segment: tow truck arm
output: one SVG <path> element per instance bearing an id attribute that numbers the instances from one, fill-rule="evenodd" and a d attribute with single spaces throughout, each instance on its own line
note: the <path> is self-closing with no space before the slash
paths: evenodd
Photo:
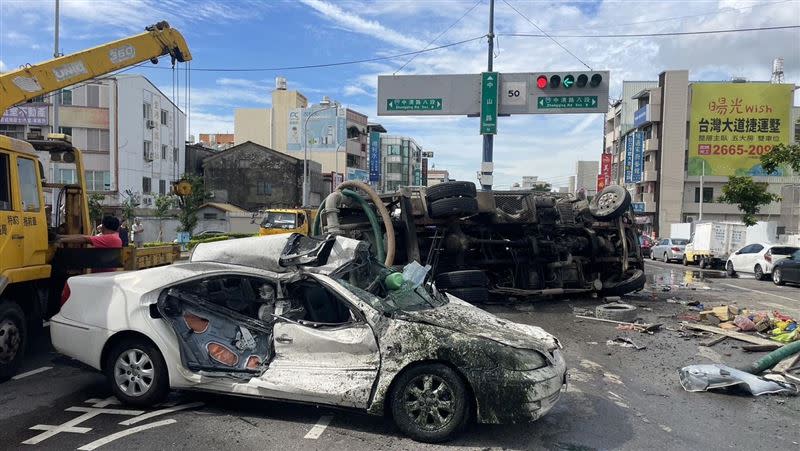
<path id="1" fill-rule="evenodd" d="M 167 22 L 163 21 L 146 28 L 146 32 L 69 55 L 64 56 L 34 65 L 30 65 L 0 75 L 0 113 L 13 106 L 41 95 L 127 67 L 149 60 L 157 64 L 158 57 L 169 54 L 174 62 L 184 62 L 193 59 L 183 36 L 175 29 L 171 28 Z"/>

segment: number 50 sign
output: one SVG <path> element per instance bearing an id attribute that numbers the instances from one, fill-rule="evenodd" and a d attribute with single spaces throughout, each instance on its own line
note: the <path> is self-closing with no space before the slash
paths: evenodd
<path id="1" fill-rule="evenodd" d="M 526 105 L 527 97 L 526 86 L 526 82 L 506 82 L 501 84 L 500 96 L 502 105 Z"/>

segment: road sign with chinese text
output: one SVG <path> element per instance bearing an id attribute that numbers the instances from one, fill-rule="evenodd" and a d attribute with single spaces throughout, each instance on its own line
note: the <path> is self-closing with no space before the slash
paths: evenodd
<path id="1" fill-rule="evenodd" d="M 480 134 L 497 134 L 497 129 L 498 106 L 499 72 L 484 72 L 481 76 L 481 119 Z"/>

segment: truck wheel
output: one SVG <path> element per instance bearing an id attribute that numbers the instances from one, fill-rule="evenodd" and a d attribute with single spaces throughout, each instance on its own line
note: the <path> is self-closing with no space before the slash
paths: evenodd
<path id="1" fill-rule="evenodd" d="M 442 273 L 436 276 L 435 280 L 437 288 L 443 289 L 465 287 L 486 287 L 488 284 L 488 279 L 484 271 L 476 270 L 463 270 L 461 271 L 457 271 Z"/>
<path id="2" fill-rule="evenodd" d="M 25 349 L 27 345 L 27 333 L 25 316 L 23 311 L 16 303 L 8 301 L 2 301 L 0 304 L 0 381 L 7 380 L 15 374 L 23 357 Z"/>
<path id="3" fill-rule="evenodd" d="M 639 290 L 643 289 L 646 281 L 646 277 L 644 271 L 636 269 L 627 279 L 620 281 L 607 284 L 604 283 L 602 288 L 600 294 L 604 296 L 620 296 Z"/>
<path id="4" fill-rule="evenodd" d="M 685 254 L 682 259 L 682 262 L 683 266 L 689 266 L 689 262 L 687 257 Z"/>
<path id="5" fill-rule="evenodd" d="M 476 198 L 476 188 L 474 183 L 466 181 L 455 181 L 442 183 L 426 188 L 426 198 L 429 204 L 441 199 L 455 197 L 467 197 Z"/>
<path id="6" fill-rule="evenodd" d="M 589 208 L 592 215 L 596 218 L 602 220 L 612 220 L 622 215 L 629 207 L 631 203 L 631 197 L 629 191 L 618 185 L 612 185 L 605 188 L 597 195 L 592 199 Z"/>
<path id="7" fill-rule="evenodd" d="M 701 258 L 698 265 L 700 269 L 706 269 L 706 268 L 708 265 L 707 259 L 705 258 Z"/>
<path id="8" fill-rule="evenodd" d="M 489 293 L 487 288 L 483 287 L 466 287 L 464 288 L 453 288 L 446 290 L 446 293 L 450 294 L 464 301 L 472 304 L 479 303 L 486 303 L 489 299 Z"/>
<path id="9" fill-rule="evenodd" d="M 430 217 L 433 218 L 460 217 L 470 216 L 478 212 L 478 208 L 477 199 L 469 197 L 452 197 L 439 200 L 429 203 Z"/>

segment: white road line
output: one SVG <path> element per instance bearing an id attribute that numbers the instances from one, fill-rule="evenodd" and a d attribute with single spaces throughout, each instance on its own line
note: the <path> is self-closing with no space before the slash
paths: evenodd
<path id="1" fill-rule="evenodd" d="M 13 380 L 17 380 L 22 379 L 26 377 L 41 373 L 49 370 L 53 368 L 48 366 L 47 367 L 43 367 L 19 374 L 12 377 Z"/>
<path id="2" fill-rule="evenodd" d="M 724 283 L 719 283 L 722 285 L 743 290 L 749 291 L 761 294 L 778 298 L 791 301 L 796 302 L 800 301 L 800 300 L 791 298 L 784 296 L 779 295 L 758 290 L 748 288 L 730 284 Z"/>
<path id="3" fill-rule="evenodd" d="M 101 414 L 107 414 L 130 415 L 134 416 L 144 414 L 144 411 L 104 409 L 99 408 L 71 407 L 64 410 L 85 413 L 79 416 L 60 425 L 45 425 L 41 424 L 31 427 L 32 430 L 41 430 L 45 432 L 31 438 L 22 442 L 22 444 L 37 444 L 60 433 L 66 432 L 83 434 L 91 430 L 91 428 L 79 427 L 75 427 L 79 424 L 95 417 Z"/>
<path id="4" fill-rule="evenodd" d="M 81 447 L 77 448 L 80 451 L 90 451 L 116 440 L 139 432 L 157 427 L 173 424 L 177 422 L 174 418 L 160 421 L 139 426 L 124 430 L 107 436 L 90 443 Z"/>
<path id="5" fill-rule="evenodd" d="M 183 410 L 188 409 L 199 407 L 204 405 L 201 401 L 193 403 L 166 408 L 150 412 L 124 421 L 119 423 L 120 425 L 127 426 L 141 422 L 152 418 L 158 416 Z"/>
<path id="6" fill-rule="evenodd" d="M 320 437 L 330 423 L 334 415 L 323 415 L 307 434 L 305 435 L 304 439 L 312 439 L 316 440 Z"/>

